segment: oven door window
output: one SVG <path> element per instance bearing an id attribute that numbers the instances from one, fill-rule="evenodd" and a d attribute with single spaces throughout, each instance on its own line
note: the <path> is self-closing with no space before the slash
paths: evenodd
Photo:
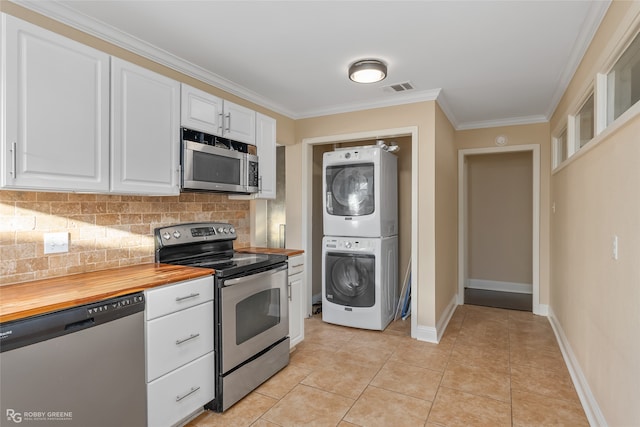
<path id="1" fill-rule="evenodd" d="M 220 333 L 222 368 L 221 372 L 224 374 L 289 335 L 287 266 L 283 265 L 274 269 L 244 276 L 220 281 L 220 296 L 218 304 L 220 316 Z"/>
<path id="2" fill-rule="evenodd" d="M 241 159 L 220 156 L 198 151 L 193 151 L 193 181 L 206 182 L 221 184 L 239 185 L 243 184 L 241 179 L 242 163 Z"/>
<path id="3" fill-rule="evenodd" d="M 375 208 L 374 185 L 374 163 L 367 163 L 365 164 L 350 165 L 328 166 L 326 169 L 326 199 L 327 213 L 338 216 L 356 216 L 369 215 L 373 213 Z"/>
<path id="4" fill-rule="evenodd" d="M 261 292 L 254 294 L 238 303 L 236 307 L 236 345 L 239 345 L 279 324 L 281 320 L 280 295 L 280 289 L 268 289 Z"/>

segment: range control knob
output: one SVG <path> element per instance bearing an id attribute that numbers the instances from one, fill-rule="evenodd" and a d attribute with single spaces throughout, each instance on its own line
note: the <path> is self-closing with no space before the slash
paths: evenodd
<path id="1" fill-rule="evenodd" d="M 181 237 L 181 233 L 180 232 L 176 230 L 176 231 L 173 232 L 173 236 L 177 239 L 179 239 Z"/>
<path id="2" fill-rule="evenodd" d="M 231 234 L 235 234 L 236 231 L 235 228 L 231 227 L 229 230 L 229 231 Z"/>
<path id="3" fill-rule="evenodd" d="M 349 159 L 351 157 L 351 153 L 347 152 L 344 157 L 347 159 Z"/>
<path id="4" fill-rule="evenodd" d="M 352 247 L 352 243 L 348 241 L 348 242 L 345 243 L 345 247 L 349 249 Z"/>
<path id="5" fill-rule="evenodd" d="M 169 240 L 171 237 L 170 233 L 168 232 L 164 232 L 162 236 L 165 240 Z"/>
<path id="6" fill-rule="evenodd" d="M 224 227 L 226 228 L 223 229 L 223 233 L 226 234 L 230 233 L 229 232 L 229 228 Z"/>
<path id="7" fill-rule="evenodd" d="M 219 232 L 217 233 L 222 233 L 223 231 L 223 227 L 218 227 L 217 231 Z"/>

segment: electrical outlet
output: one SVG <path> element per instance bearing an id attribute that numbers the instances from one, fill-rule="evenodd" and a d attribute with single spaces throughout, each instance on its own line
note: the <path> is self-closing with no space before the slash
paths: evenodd
<path id="1" fill-rule="evenodd" d="M 61 232 L 59 233 L 44 233 L 44 254 L 61 253 L 65 253 L 69 251 L 69 232 Z"/>

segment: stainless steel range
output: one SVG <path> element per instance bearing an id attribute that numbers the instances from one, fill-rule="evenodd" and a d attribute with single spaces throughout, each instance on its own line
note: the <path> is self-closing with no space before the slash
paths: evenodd
<path id="1" fill-rule="evenodd" d="M 216 411 L 221 412 L 227 409 L 289 363 L 288 285 L 286 256 L 280 255 L 235 253 L 232 242 L 237 238 L 234 227 L 230 224 L 208 222 L 181 224 L 155 229 L 156 250 L 155 262 L 211 268 L 215 270 L 214 318 L 215 368 L 216 397 L 207 407 Z"/>

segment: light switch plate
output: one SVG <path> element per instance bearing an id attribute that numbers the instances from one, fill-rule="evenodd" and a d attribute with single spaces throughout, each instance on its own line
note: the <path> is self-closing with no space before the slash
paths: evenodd
<path id="1" fill-rule="evenodd" d="M 69 232 L 61 232 L 57 233 L 44 233 L 44 254 L 60 253 L 64 253 L 68 252 L 69 248 Z"/>

